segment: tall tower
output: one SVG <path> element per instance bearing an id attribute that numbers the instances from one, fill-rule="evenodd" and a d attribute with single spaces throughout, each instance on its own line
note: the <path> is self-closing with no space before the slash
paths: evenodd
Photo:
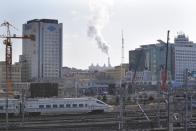
<path id="1" fill-rule="evenodd" d="M 31 41 L 23 40 L 22 51 L 22 53 L 25 59 L 27 71 L 26 71 L 28 79 L 29 80 L 41 80 L 46 79 L 57 78 L 61 77 L 62 57 L 62 43 L 63 43 L 62 39 L 63 31 L 63 27 L 62 23 L 58 23 L 58 20 L 48 19 L 35 19 L 33 20 L 27 21 L 27 23 L 23 25 L 23 35 L 26 35 L 31 34 L 35 35 L 36 39 L 35 41 Z"/>

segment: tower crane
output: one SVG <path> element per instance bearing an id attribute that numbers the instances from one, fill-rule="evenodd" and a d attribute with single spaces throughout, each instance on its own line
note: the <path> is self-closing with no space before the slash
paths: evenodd
<path id="1" fill-rule="evenodd" d="M 4 38 L 3 43 L 6 47 L 5 48 L 5 56 L 6 72 L 6 126 L 8 130 L 8 97 L 10 96 L 14 96 L 13 92 L 12 81 L 12 68 L 11 70 L 12 64 L 12 44 L 11 39 L 26 39 L 35 40 L 35 36 L 33 35 L 18 36 L 14 35 L 12 37 L 10 31 L 10 27 L 17 29 L 13 26 L 13 25 L 6 21 L 0 25 L 0 27 L 6 27 L 6 35 L 0 35 L 0 38 Z"/>
<path id="2" fill-rule="evenodd" d="M 31 35 L 27 36 L 28 35 L 22 36 L 16 36 L 15 33 L 12 37 L 10 31 L 10 27 L 17 29 L 13 26 L 13 25 L 6 21 L 0 25 L 0 27 L 5 26 L 7 31 L 7 34 L 5 35 L 0 35 L 0 38 L 4 38 L 3 43 L 6 46 L 5 51 L 5 55 L 6 71 L 6 79 L 7 89 L 7 93 L 9 96 L 13 95 L 12 82 L 12 76 L 11 72 L 12 72 L 11 68 L 12 62 L 12 44 L 11 39 L 26 39 L 35 40 L 35 39 L 34 35 Z"/>

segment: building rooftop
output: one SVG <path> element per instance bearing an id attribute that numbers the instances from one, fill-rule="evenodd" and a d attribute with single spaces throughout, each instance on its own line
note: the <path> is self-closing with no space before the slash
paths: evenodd
<path id="1" fill-rule="evenodd" d="M 180 43 L 185 44 L 190 43 L 189 38 L 185 36 L 185 34 L 184 33 L 180 33 L 180 35 L 179 33 L 175 39 L 174 38 L 174 43 Z"/>
<path id="2" fill-rule="evenodd" d="M 26 22 L 28 23 L 26 24 L 37 22 L 49 23 L 58 24 L 58 20 L 52 19 L 34 19 Z"/>

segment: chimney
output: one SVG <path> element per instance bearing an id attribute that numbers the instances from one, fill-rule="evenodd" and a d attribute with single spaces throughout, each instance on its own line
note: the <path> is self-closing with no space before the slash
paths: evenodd
<path id="1" fill-rule="evenodd" d="M 110 57 L 108 55 L 108 67 L 111 67 L 110 61 Z"/>

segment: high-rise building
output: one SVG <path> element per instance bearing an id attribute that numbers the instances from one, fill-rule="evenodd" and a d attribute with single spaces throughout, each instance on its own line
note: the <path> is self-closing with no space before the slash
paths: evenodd
<path id="1" fill-rule="evenodd" d="M 156 44 L 142 45 L 141 47 L 135 50 L 133 50 L 129 51 L 129 70 L 139 72 L 137 73 L 142 72 L 146 70 L 150 71 L 151 73 L 152 84 L 159 84 L 157 83 L 161 81 L 160 75 L 161 77 L 161 71 L 165 66 L 165 61 L 166 44 L 162 43 L 158 43 Z M 168 71 L 171 72 L 172 70 L 171 52 L 171 44 L 169 47 L 168 68 Z M 137 77 L 137 74 L 136 75 Z M 170 79 L 170 76 L 169 77 Z"/>
<path id="2" fill-rule="evenodd" d="M 181 85 L 185 82 L 185 70 L 187 69 L 192 72 L 192 71 L 196 71 L 196 44 L 191 41 L 188 40 L 190 39 L 183 34 L 179 34 L 174 40 L 175 44 L 174 43 L 173 51 L 174 73 L 174 80 L 176 84 Z"/>
<path id="3" fill-rule="evenodd" d="M 181 33 L 174 39 L 174 43 L 169 43 L 168 58 L 168 81 L 173 82 L 171 83 L 175 86 L 180 86 L 184 84 L 185 77 L 185 70 L 187 69 L 191 72 L 196 70 L 196 44 L 191 41 L 190 42 L 188 37 L 187 37 L 182 33 Z M 129 69 L 132 71 L 136 70 L 136 72 L 141 72 L 145 70 L 149 70 L 151 73 L 152 83 L 157 84 L 161 81 L 161 77 L 160 73 L 162 69 L 164 69 L 166 61 L 166 43 L 156 43 L 158 44 L 143 45 L 139 48 L 135 50 L 129 51 Z"/>
<path id="4" fill-rule="evenodd" d="M 48 19 L 36 19 L 32 20 L 26 22 L 28 23 L 23 24 L 23 35 L 28 35 L 32 34 L 35 35 L 35 41 L 23 40 L 23 50 L 22 48 L 23 59 L 25 59 L 26 71 L 28 79 L 29 80 L 45 80 L 62 77 L 61 76 L 62 60 L 62 46 L 63 40 L 62 42 L 63 31 L 63 27 L 62 23 L 58 23 L 58 20 Z"/>

